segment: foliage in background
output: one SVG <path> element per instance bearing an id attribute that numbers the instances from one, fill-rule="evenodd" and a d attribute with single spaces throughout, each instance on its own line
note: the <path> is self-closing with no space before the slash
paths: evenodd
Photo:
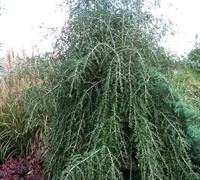
<path id="1" fill-rule="evenodd" d="M 25 56 L 23 59 L 24 63 L 21 63 L 19 57 L 14 56 L 14 52 L 10 52 L 2 65 L 1 72 L 1 85 L 0 94 L 1 98 L 0 111 L 0 162 L 4 162 L 9 157 L 15 158 L 19 158 L 30 153 L 31 151 L 32 145 L 35 140 L 41 140 L 41 137 L 45 130 L 47 116 L 44 111 L 41 102 L 43 100 L 39 95 L 39 90 L 42 76 L 38 75 L 38 70 L 36 66 L 36 61 L 37 57 L 33 58 L 29 60 Z M 37 99 L 33 98 L 37 97 Z"/>
<path id="2" fill-rule="evenodd" d="M 198 166 L 200 166 L 200 128 L 199 124 L 200 120 L 200 80 L 199 71 L 196 70 L 196 68 L 190 66 L 192 65 L 187 61 L 188 62 L 184 62 L 184 66 L 179 63 L 177 63 L 176 69 L 174 72 L 174 76 L 173 81 L 176 87 L 177 91 L 181 94 L 182 100 L 179 100 L 176 105 L 176 109 L 177 113 L 181 114 L 186 120 L 187 124 L 187 140 L 189 143 L 191 147 L 189 153 L 193 163 Z"/>
<path id="3" fill-rule="evenodd" d="M 180 65 L 177 64 L 177 68 L 174 71 L 174 75 L 173 80 L 176 87 L 183 96 L 185 100 L 189 103 L 191 107 L 195 107 L 199 109 L 200 109 L 200 75 L 198 71 L 197 71 L 193 68 L 191 68 L 189 63 L 187 63 L 186 67 L 184 67 Z"/>
<path id="4" fill-rule="evenodd" d="M 198 47 L 197 47 L 191 51 L 188 55 L 188 59 L 193 62 L 196 63 L 200 63 L 200 48 Z"/>
<path id="5" fill-rule="evenodd" d="M 16 69 L 14 67 L 14 62 L 17 58 L 14 57 L 13 52 L 8 52 L 6 59 L 2 62 L 1 67 L 1 90 L 0 97 L 1 95 L 0 124 L 0 161 L 2 161 L 6 158 L 10 156 L 15 156 L 16 154 L 20 154 L 25 151 L 26 151 L 26 145 L 25 147 L 23 146 L 29 143 L 24 140 L 25 135 L 22 130 L 24 127 L 22 124 L 23 120 L 22 119 L 24 113 L 23 108 L 22 100 L 20 100 L 16 101 L 15 106 L 13 106 L 14 101 L 21 91 L 26 88 L 28 83 L 24 78 L 20 78 L 19 76 L 13 76 L 10 74 L 12 69 Z"/>

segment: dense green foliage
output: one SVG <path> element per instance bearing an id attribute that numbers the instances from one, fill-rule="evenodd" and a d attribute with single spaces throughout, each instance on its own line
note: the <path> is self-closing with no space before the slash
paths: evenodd
<path id="1" fill-rule="evenodd" d="M 185 95 L 190 90 L 191 96 L 199 98 L 198 94 L 194 96 L 194 88 L 186 87 L 188 76 L 184 78 L 179 68 L 173 77 L 174 65 L 163 49 L 157 43 L 160 37 L 155 30 L 154 19 L 149 12 L 145 11 L 145 3 L 141 0 L 98 1 L 80 0 L 76 4 L 70 3 L 70 21 L 63 27 L 61 38 L 57 40 L 55 47 L 57 54 L 47 54 L 28 59 L 19 67 L 11 72 L 7 82 L 10 94 L 5 95 L 0 118 L 0 143 L 1 161 L 8 157 L 21 157 L 31 151 L 34 140 L 48 144 L 48 151 L 45 161 L 46 179 L 72 179 L 76 180 L 109 179 L 113 180 L 126 179 L 159 180 L 195 180 L 200 179 L 194 170 L 192 162 L 198 166 L 199 156 L 199 103 Z M 45 150 L 41 148 L 39 153 L 44 154 Z M 15 88 L 20 88 L 17 92 L 12 93 Z M 197 90 L 200 84 L 196 84 Z"/>
<path id="2" fill-rule="evenodd" d="M 54 75 L 51 85 L 56 88 L 51 92 L 57 107 L 50 127 L 48 141 L 50 146 L 47 164 L 49 171 L 49 177 L 56 179 L 122 179 L 124 169 L 129 170 L 129 174 L 132 178 L 143 179 L 198 179 L 194 173 L 186 150 L 188 146 L 184 138 L 184 134 L 181 129 L 183 129 L 184 123 L 183 119 L 176 114 L 171 106 L 176 103 L 176 98 L 170 88 L 170 84 L 166 79 L 164 74 L 168 73 L 167 67 L 170 67 L 170 63 L 163 50 L 156 46 L 153 40 L 153 37 L 146 33 L 143 24 L 141 28 L 134 24 L 132 18 L 126 9 L 116 9 L 106 5 L 107 8 L 98 4 L 91 9 L 86 9 L 76 12 L 69 23 L 67 30 L 63 29 L 63 35 L 57 45 L 60 51 L 61 57 Z"/>
<path id="3" fill-rule="evenodd" d="M 182 100 L 179 101 L 176 106 L 176 110 L 179 115 L 182 115 L 187 123 L 187 140 L 189 143 L 191 147 L 189 151 L 189 153 L 193 163 L 198 166 L 200 165 L 200 132 L 199 128 L 200 116 L 200 86 L 199 71 L 197 71 L 195 67 L 191 67 L 189 63 L 188 63 L 184 66 L 180 66 L 180 64 L 179 63 L 173 79 L 174 83 L 176 86 L 176 88 L 179 92 L 181 94 Z"/>

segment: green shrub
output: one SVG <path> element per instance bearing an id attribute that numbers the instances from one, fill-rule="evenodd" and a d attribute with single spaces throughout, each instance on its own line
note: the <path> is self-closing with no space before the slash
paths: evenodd
<path id="1" fill-rule="evenodd" d="M 61 37 L 56 44 L 59 56 L 48 54 L 28 59 L 24 66 L 17 71 L 9 80 L 12 88 L 16 82 L 27 82 L 26 86 L 16 94 L 10 93 L 11 98 L 6 98 L 1 110 L 0 123 L 1 132 L 0 137 L 1 155 L 2 159 L 12 156 L 19 156 L 29 151 L 35 138 L 45 141 L 49 146 L 46 162 L 46 179 L 123 179 L 127 178 L 151 180 L 156 179 L 165 180 L 188 179 L 195 180 L 199 178 L 194 171 L 188 152 L 190 150 L 195 152 L 199 149 L 188 149 L 198 135 L 197 126 L 187 126 L 190 121 L 198 122 L 198 115 L 176 91 L 167 77 L 172 77 L 171 61 L 162 48 L 157 45 L 157 37 L 152 35 L 153 31 L 151 21 L 145 22 L 146 13 L 142 12 L 143 1 L 116 2 L 103 0 L 93 4 L 89 1 L 78 1 L 78 5 L 72 9 L 68 27 L 63 27 Z M 185 139 L 191 135 L 190 140 Z M 16 74 L 22 78 L 17 78 Z"/>
<path id="2" fill-rule="evenodd" d="M 188 151 L 190 156 L 193 163 L 193 164 L 197 166 L 195 169 L 199 172 L 199 168 L 198 167 L 200 164 L 200 143 L 199 145 L 200 139 L 199 123 L 200 121 L 200 98 L 199 94 L 200 86 L 199 72 L 197 72 L 193 67 L 192 69 L 188 63 L 186 67 L 180 67 L 179 65 L 177 66 L 181 68 L 177 68 L 176 72 L 174 75 L 173 81 L 176 88 L 180 95 L 179 100 L 177 100 L 174 107 L 177 114 L 182 117 L 185 121 L 187 125 L 186 127 L 187 129 L 186 133 L 187 135 L 187 140 L 190 145 L 190 149 Z"/>
<path id="3" fill-rule="evenodd" d="M 57 47 L 60 51 L 60 57 L 57 61 L 53 79 L 47 86 L 52 88 L 51 95 L 56 106 L 48 134 L 49 152 L 47 159 L 48 176 L 52 179 L 122 179 L 125 174 L 124 169 L 129 171 L 129 177 L 148 180 L 149 179 L 197 179 L 197 175 L 193 172 L 191 163 L 187 153 L 188 144 L 187 144 L 183 130 L 184 120 L 177 115 L 167 102 L 166 98 L 172 101 L 175 97 L 172 93 L 170 86 L 164 75 L 168 73 L 170 62 L 163 50 L 157 46 L 152 37 L 142 28 L 138 28 L 133 22 L 132 16 L 124 9 L 115 9 L 111 4 L 103 6 L 99 0 L 94 9 L 80 10 L 79 8 L 75 9 L 78 13 L 72 18 L 67 29 L 63 28 L 63 34 L 61 39 L 57 42 Z M 106 9 L 105 6 L 113 8 Z"/>

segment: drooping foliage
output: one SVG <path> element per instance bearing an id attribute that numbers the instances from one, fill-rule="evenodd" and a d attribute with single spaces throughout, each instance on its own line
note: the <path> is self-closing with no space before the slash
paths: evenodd
<path id="1" fill-rule="evenodd" d="M 170 61 L 162 49 L 158 47 L 152 35 L 147 32 L 148 23 L 143 23 L 142 12 L 143 1 L 80 1 L 74 6 L 68 26 L 63 28 L 62 37 L 57 42 L 56 46 L 60 52 L 54 64 L 51 80 L 47 81 L 48 93 L 44 94 L 52 98 L 54 105 L 51 115 L 51 123 L 48 136 L 49 150 L 47 163 L 49 179 L 140 179 L 149 180 L 158 179 L 162 180 L 181 179 L 197 179 L 197 175 L 193 172 L 191 163 L 187 153 L 188 144 L 185 140 L 183 130 L 185 125 L 184 118 L 177 116 L 174 105 L 178 100 L 171 88 L 166 76 L 170 70 Z M 132 6 L 138 7 L 139 11 L 131 10 Z"/>

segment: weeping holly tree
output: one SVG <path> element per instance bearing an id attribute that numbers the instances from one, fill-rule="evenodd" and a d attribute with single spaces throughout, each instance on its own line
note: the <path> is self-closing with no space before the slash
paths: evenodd
<path id="1" fill-rule="evenodd" d="M 192 169 L 193 168 L 187 153 L 188 146 L 185 140 L 184 130 L 185 124 L 182 118 L 176 115 L 173 106 L 169 106 L 169 102 L 173 103 L 176 99 L 166 77 L 170 74 L 171 61 L 166 55 L 163 49 L 158 46 L 159 33 L 163 33 L 165 28 L 159 29 L 159 23 L 147 10 L 145 1 L 139 0 L 79 0 L 67 2 L 71 12 L 69 20 L 62 30 L 62 35 L 55 45 L 59 53 L 56 60 L 57 66 L 51 81 L 55 107 L 48 135 L 49 151 L 46 164 L 48 169 L 47 174 L 50 179 L 98 180 L 109 179 L 113 180 L 126 179 L 158 180 L 199 179 Z"/>

